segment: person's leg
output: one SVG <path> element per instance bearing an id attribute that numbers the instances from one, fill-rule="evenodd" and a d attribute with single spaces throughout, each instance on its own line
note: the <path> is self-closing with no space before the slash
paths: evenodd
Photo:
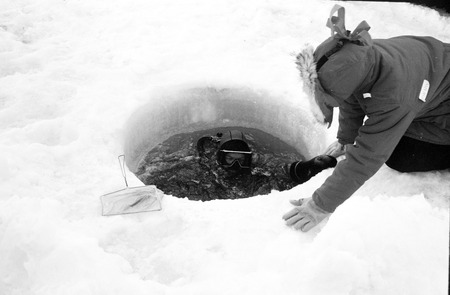
<path id="1" fill-rule="evenodd" d="M 404 136 L 402 138 L 392 154 L 386 163 L 389 167 L 400 172 L 422 172 L 436 170 L 441 170 L 450 168 L 450 145 L 439 145 L 417 140 L 409 137 Z"/>

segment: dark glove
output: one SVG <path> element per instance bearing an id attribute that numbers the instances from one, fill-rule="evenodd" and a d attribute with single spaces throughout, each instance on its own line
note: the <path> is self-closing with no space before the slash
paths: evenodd
<path id="1" fill-rule="evenodd" d="M 300 229 L 301 231 L 306 232 L 317 225 L 324 219 L 332 214 L 322 209 L 316 205 L 312 198 L 308 198 L 306 199 L 292 200 L 291 203 L 296 207 L 284 215 L 283 218 L 288 226 L 293 226 L 296 230 Z"/>
<path id="2" fill-rule="evenodd" d="M 337 161 L 335 157 L 328 155 L 320 155 L 308 161 L 301 161 L 292 163 L 289 168 L 289 174 L 291 179 L 296 183 L 300 184 L 305 182 L 325 169 L 337 166 Z"/>

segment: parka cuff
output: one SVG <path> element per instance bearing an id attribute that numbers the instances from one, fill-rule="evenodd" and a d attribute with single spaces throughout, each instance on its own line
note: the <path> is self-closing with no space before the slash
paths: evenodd
<path id="1" fill-rule="evenodd" d="M 318 192 L 314 192 L 312 198 L 317 207 L 318 207 L 324 211 L 329 213 L 333 213 L 337 207 L 333 204 L 327 204 L 321 200 L 320 196 L 316 193 Z"/>

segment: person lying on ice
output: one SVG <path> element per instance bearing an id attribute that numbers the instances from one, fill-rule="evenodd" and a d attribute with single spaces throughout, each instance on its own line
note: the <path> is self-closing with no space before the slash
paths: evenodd
<path id="1" fill-rule="evenodd" d="M 291 202 L 296 207 L 283 216 L 287 224 L 303 231 L 308 231 L 328 216 L 377 172 L 384 163 L 388 166 L 400 172 L 409 172 L 439 170 L 450 168 L 450 45 L 430 37 L 403 36 L 387 39 L 370 39 L 368 24 L 364 21 L 351 33 L 345 29 L 345 9 L 337 5 L 332 9 L 327 25 L 331 30 L 332 36 L 319 45 L 314 52 L 310 46 L 297 55 L 296 62 L 305 86 L 316 105 L 316 112 L 326 123 L 331 124 L 334 107 L 339 107 L 339 116 L 338 141 L 330 146 L 327 153 L 336 157 L 345 153 L 345 159 L 339 162 L 330 177 L 313 193 L 312 197 Z"/>

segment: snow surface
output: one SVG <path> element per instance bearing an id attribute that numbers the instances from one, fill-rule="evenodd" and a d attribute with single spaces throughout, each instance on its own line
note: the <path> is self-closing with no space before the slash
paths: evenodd
<path id="1" fill-rule="evenodd" d="M 330 34 L 325 24 L 330 8 L 338 2 L 286 0 L 217 1 L 199 0 L 174 1 L 114 0 L 1 0 L 0 8 L 0 294 L 367 294 L 447 294 L 450 172 L 400 174 L 385 166 L 325 222 L 308 233 L 297 232 L 286 226 L 280 217 L 290 209 L 289 199 L 310 196 L 332 171 L 323 172 L 307 183 L 289 191 L 246 199 L 205 202 L 194 202 L 170 196 L 163 197 L 163 211 L 111 217 L 101 217 L 100 196 L 124 187 L 117 158 L 123 151 L 126 123 L 135 110 L 150 102 L 155 92 L 181 85 L 243 87 L 268 91 L 279 96 L 281 101 L 305 105 L 305 99 L 291 53 L 297 51 L 307 42 L 316 45 Z M 347 28 L 352 29 L 364 18 L 372 27 L 371 34 L 375 39 L 408 34 L 430 35 L 450 43 L 450 20 L 429 9 L 408 4 L 341 2 L 347 8 Z M 336 129 L 335 124 L 322 139 L 325 145 L 333 140 Z M 140 185 L 140 181 L 128 173 L 130 185 Z"/>

